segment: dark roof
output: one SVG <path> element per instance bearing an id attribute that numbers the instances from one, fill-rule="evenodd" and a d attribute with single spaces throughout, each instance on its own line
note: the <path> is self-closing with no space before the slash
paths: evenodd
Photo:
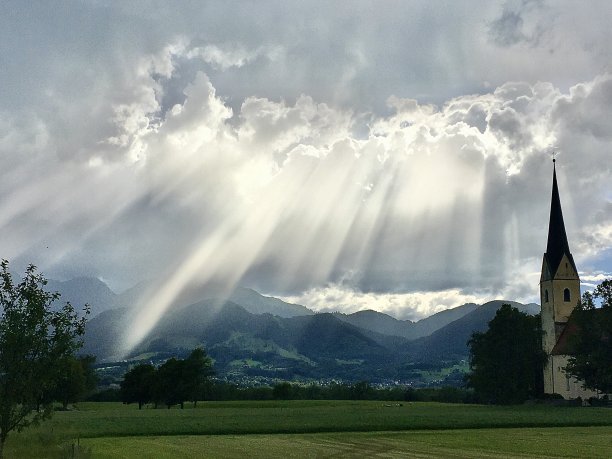
<path id="1" fill-rule="evenodd" d="M 577 271 L 573 258 L 570 251 L 564 223 L 557 182 L 556 175 L 556 168 L 553 166 L 553 180 L 549 226 L 546 254 L 545 254 L 550 271 L 550 275 L 554 277 L 560 264 L 564 254 L 566 254 L 574 270 Z"/>
<path id="2" fill-rule="evenodd" d="M 551 355 L 572 355 L 573 353 L 571 343 L 575 336 L 578 332 L 578 328 L 574 321 L 570 319 L 563 330 L 551 352 Z"/>
<path id="3" fill-rule="evenodd" d="M 572 348 L 573 342 L 576 336 L 580 331 L 579 327 L 575 322 L 573 316 L 570 316 L 569 320 L 565 325 L 564 329 L 559 336 L 556 343 L 551 352 L 551 355 L 573 355 L 573 350 Z M 594 315 L 596 321 L 602 321 L 605 313 L 601 308 L 590 311 L 590 313 Z M 605 341 L 605 335 L 600 338 Z"/>

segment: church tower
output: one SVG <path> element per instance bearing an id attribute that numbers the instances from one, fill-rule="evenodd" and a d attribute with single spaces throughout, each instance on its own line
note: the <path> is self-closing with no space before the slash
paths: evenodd
<path id="1" fill-rule="evenodd" d="M 570 251 L 564 223 L 556 175 L 555 161 L 553 158 L 553 179 L 547 247 L 543 259 L 540 283 L 541 311 L 543 334 L 543 349 L 549 357 L 544 370 L 544 391 L 548 394 L 556 393 L 561 395 L 565 398 L 574 398 L 585 395 L 581 385 L 577 381 L 565 374 L 564 368 L 567 364 L 568 356 L 558 353 L 555 347 L 567 324 L 570 315 L 580 299 L 580 281 L 577 269 L 572 255 Z"/>

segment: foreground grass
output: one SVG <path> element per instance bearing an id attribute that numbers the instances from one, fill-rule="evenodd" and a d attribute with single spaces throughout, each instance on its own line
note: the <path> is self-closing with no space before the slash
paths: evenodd
<path id="1" fill-rule="evenodd" d="M 253 435 L 132 437 L 88 439 L 82 443 L 90 448 L 95 458 L 191 458 L 195 457 L 226 458 L 260 458 L 390 457 L 453 458 L 563 457 L 570 458 L 609 458 L 612 450 L 612 427 L 593 427 L 588 428 L 487 429 L 428 431 L 349 433 Z"/>
<path id="2" fill-rule="evenodd" d="M 368 445 L 389 452 L 409 445 L 422 445 L 423 454 L 434 445 L 446 448 L 464 438 L 482 437 L 477 443 L 487 442 L 504 452 L 504 441 L 509 441 L 517 448 L 524 437 L 527 445 L 534 450 L 546 439 L 533 434 L 540 431 L 553 438 L 552 445 L 562 445 L 567 437 L 575 437 L 574 444 L 579 444 L 585 432 L 607 432 L 607 438 L 612 437 L 612 410 L 604 408 L 529 406 L 506 407 L 429 403 L 405 403 L 401 406 L 391 403 L 363 401 L 276 401 L 272 402 L 201 402 L 196 409 L 139 409 L 134 405 L 127 406 L 116 403 L 83 403 L 74 411 L 56 413 L 53 419 L 37 427 L 9 436 L 6 457 L 71 457 L 60 448 L 70 446 L 77 438 L 83 447 L 92 448 L 95 457 L 136 457 L 136 452 L 141 452 L 140 457 L 186 457 L 201 456 L 203 445 L 218 445 L 218 450 L 205 448 L 213 457 L 228 456 L 220 451 L 238 452 L 253 449 L 259 441 L 264 447 L 261 457 L 271 457 L 282 451 L 285 456 L 293 450 L 286 446 L 297 441 L 308 446 L 300 452 L 319 451 L 318 443 L 324 451 L 339 448 L 340 455 L 348 455 Z M 610 442 L 592 443 L 588 437 L 585 444 L 594 444 L 595 451 L 605 446 L 610 457 Z M 509 429 L 525 428 L 518 438 L 511 438 Z M 572 457 L 599 457 L 594 454 L 578 455 Z M 575 430 L 553 429 L 533 429 L 571 427 Z M 438 451 L 433 457 L 449 456 Z M 520 450 L 510 450 L 514 454 L 524 454 Z M 446 438 L 448 443 L 434 443 Z M 467 454 L 459 457 L 478 457 Z M 127 454 L 134 449 L 134 455 Z"/>

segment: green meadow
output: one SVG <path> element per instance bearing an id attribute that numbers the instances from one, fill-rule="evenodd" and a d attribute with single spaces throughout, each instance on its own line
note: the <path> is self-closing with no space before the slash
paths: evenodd
<path id="1" fill-rule="evenodd" d="M 514 457 L 612 457 L 612 409 L 529 405 L 507 407 L 456 404 L 362 401 L 280 401 L 252 402 L 200 402 L 194 410 L 190 405 L 183 409 L 139 409 L 134 405 L 125 406 L 119 403 L 81 403 L 72 411 L 56 412 L 52 420 L 10 436 L 7 444 L 6 457 L 45 458 L 80 457 L 105 458 L 132 458 L 247 457 L 290 457 Z"/>

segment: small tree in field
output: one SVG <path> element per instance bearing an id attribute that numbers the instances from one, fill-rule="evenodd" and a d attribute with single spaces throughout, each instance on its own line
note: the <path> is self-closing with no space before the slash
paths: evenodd
<path id="1" fill-rule="evenodd" d="M 56 387 L 66 363 L 82 345 L 81 337 L 84 333 L 86 317 L 79 318 L 72 305 L 68 302 L 59 310 L 51 310 L 51 304 L 59 298 L 60 294 L 47 292 L 43 289 L 47 282 L 45 278 L 36 272 L 36 266 L 30 265 L 20 283 L 14 284 L 6 259 L 0 263 L 0 459 L 3 454 L 3 448 L 9 433 L 14 430 L 18 431 L 51 415 L 51 406 L 47 402 L 43 409 L 39 409 L 42 401 L 50 400 L 48 394 Z M 89 312 L 85 306 L 85 316 Z"/>

